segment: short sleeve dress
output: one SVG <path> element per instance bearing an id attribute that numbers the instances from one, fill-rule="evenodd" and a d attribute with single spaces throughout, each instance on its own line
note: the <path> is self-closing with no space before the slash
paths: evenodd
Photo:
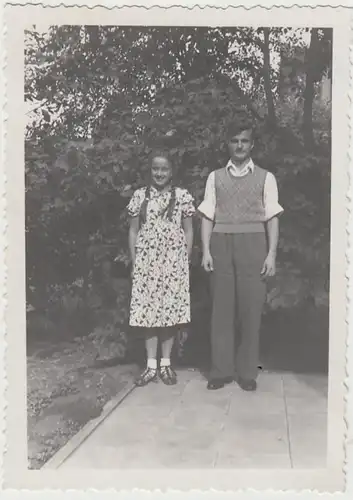
<path id="1" fill-rule="evenodd" d="M 166 209 L 169 204 L 171 192 L 159 192 L 156 188 L 150 187 L 150 199 L 147 206 L 146 221 L 141 226 L 137 236 L 136 245 L 136 256 L 132 284 L 132 290 L 130 308 L 130 326 L 150 328 L 155 327 L 167 327 L 190 323 L 190 302 L 189 269 L 186 238 L 182 225 L 183 218 L 192 216 L 195 212 L 193 198 L 187 190 L 180 188 L 175 188 L 175 206 L 171 222 L 166 215 Z M 135 217 L 139 215 L 141 207 L 146 195 L 147 187 L 135 191 L 127 207 L 130 216 Z"/>

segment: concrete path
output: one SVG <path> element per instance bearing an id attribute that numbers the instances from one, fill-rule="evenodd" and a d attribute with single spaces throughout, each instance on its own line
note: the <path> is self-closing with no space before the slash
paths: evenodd
<path id="1" fill-rule="evenodd" d="M 204 377 L 196 371 L 183 370 L 178 372 L 178 385 L 168 388 L 162 383 L 152 383 L 143 388 L 136 388 L 102 423 L 60 467 L 64 469 L 162 468 L 325 468 L 327 411 L 327 377 L 315 375 L 296 375 L 288 373 L 262 373 L 259 378 L 257 393 L 244 393 L 235 383 L 217 391 L 207 391 Z"/>

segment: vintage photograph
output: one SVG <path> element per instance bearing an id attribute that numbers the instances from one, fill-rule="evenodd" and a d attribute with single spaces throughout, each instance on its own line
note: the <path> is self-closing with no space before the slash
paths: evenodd
<path id="1" fill-rule="evenodd" d="M 25 34 L 25 100 L 28 107 L 25 139 L 28 411 L 28 467 L 40 468 L 91 419 L 99 416 L 106 403 L 130 383 L 136 387 L 79 447 L 59 467 L 68 468 L 204 467 L 209 468 L 322 468 L 326 459 L 329 309 L 332 36 L 332 28 L 251 28 L 79 26 L 57 25 L 42 31 L 33 26 Z"/>
<path id="2" fill-rule="evenodd" d="M 183 7 L 142 9 L 12 7 L 7 10 L 7 127 L 6 181 L 8 225 L 7 269 L 8 277 L 6 365 L 7 381 L 5 483 L 8 488 L 40 489 L 193 490 L 235 491 L 241 489 L 335 492 L 344 489 L 346 368 L 347 302 L 346 278 L 349 117 L 349 17 L 343 9 L 278 9 L 274 17 L 269 10 L 197 8 L 185 14 Z"/>

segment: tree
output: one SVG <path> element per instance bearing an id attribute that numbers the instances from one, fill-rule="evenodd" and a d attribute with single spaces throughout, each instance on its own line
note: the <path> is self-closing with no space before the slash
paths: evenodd
<path id="1" fill-rule="evenodd" d="M 332 54 L 332 30 L 313 28 L 311 31 L 311 36 L 309 48 L 307 49 L 306 68 L 306 80 L 304 94 L 303 125 L 303 132 L 304 142 L 307 149 L 312 150 L 315 145 L 315 141 L 313 127 L 313 104 L 316 92 L 315 84 L 321 80 L 326 69 L 330 72 L 331 68 Z"/>
<path id="2" fill-rule="evenodd" d="M 272 93 L 271 74 L 270 49 L 270 28 L 263 28 L 263 32 L 264 38 L 262 45 L 264 62 L 263 65 L 263 74 L 265 91 L 268 111 L 268 122 L 271 127 L 275 130 L 277 124 L 275 108 L 274 101 Z"/>
<path id="3" fill-rule="evenodd" d="M 306 81 L 304 95 L 303 129 L 304 142 L 308 149 L 312 149 L 314 145 L 313 124 L 312 119 L 313 107 L 313 103 L 315 92 L 314 84 L 315 82 L 315 59 L 317 55 L 319 38 L 318 40 L 318 29 L 313 28 L 311 32 L 311 39 L 309 48 L 307 52 L 307 62 Z"/>
<path id="4" fill-rule="evenodd" d="M 56 283 L 69 284 L 82 277 L 86 303 L 92 301 L 91 292 L 97 289 L 103 297 L 103 283 L 107 274 L 127 275 L 127 221 L 124 209 L 133 190 L 144 183 L 150 151 L 171 131 L 170 152 L 179 169 L 180 180 L 194 195 L 197 203 L 202 199 L 207 174 L 227 160 L 223 139 L 225 127 L 241 113 L 248 113 L 255 121 L 259 134 L 255 156 L 261 165 L 276 173 L 288 209 L 283 217 L 279 257 L 286 284 L 290 275 L 299 277 L 301 293 L 293 292 L 286 304 L 293 304 L 310 293 L 327 263 L 328 222 L 329 162 L 327 147 L 330 137 L 329 122 L 320 115 L 310 125 L 320 137 L 315 155 L 305 151 L 301 132 L 303 113 L 297 103 L 279 94 L 279 56 L 285 46 L 303 42 L 301 33 L 279 28 L 140 28 L 97 26 L 56 26 L 43 36 L 31 30 L 27 35 L 25 95 L 35 108 L 28 124 L 26 138 L 26 204 L 27 260 L 29 284 L 34 284 L 42 300 L 46 305 L 48 289 Z M 329 64 L 329 36 L 320 31 L 319 36 L 322 57 L 319 68 Z M 310 110 L 317 111 L 315 77 Z M 194 260 L 196 270 L 199 265 L 199 243 L 197 239 Z M 309 269 L 316 269 L 309 281 Z M 304 119 L 309 120 L 309 106 Z"/>

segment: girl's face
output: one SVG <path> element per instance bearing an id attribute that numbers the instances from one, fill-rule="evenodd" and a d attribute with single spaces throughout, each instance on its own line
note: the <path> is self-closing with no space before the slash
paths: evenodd
<path id="1" fill-rule="evenodd" d="M 152 161 L 151 170 L 152 181 L 157 187 L 161 189 L 169 184 L 172 178 L 172 169 L 170 164 L 167 158 L 161 157 L 154 157 Z"/>

